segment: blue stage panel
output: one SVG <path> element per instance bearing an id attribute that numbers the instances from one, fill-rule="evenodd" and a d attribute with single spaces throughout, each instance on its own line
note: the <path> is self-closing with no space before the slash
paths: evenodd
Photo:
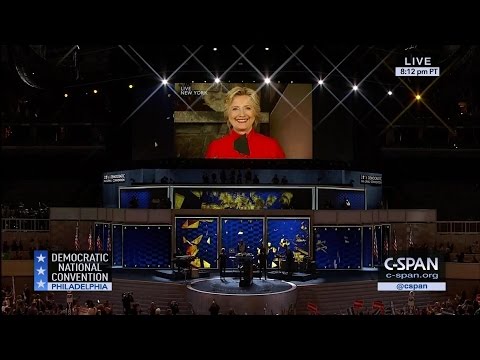
<path id="1" fill-rule="evenodd" d="M 372 252 L 373 256 L 373 267 L 377 267 L 382 264 L 383 259 L 382 242 L 382 226 L 380 225 L 375 225 L 374 228 L 372 243 L 373 242 L 372 248 L 373 246 Z"/>
<path id="2" fill-rule="evenodd" d="M 362 246 L 363 267 L 368 267 L 372 268 L 373 266 L 373 256 L 372 249 L 373 251 L 372 244 L 373 246 L 372 230 L 372 226 L 364 226 L 363 229 L 363 248 Z"/>
<path id="3" fill-rule="evenodd" d="M 303 262 L 305 258 L 309 256 L 310 222 L 310 218 L 267 218 L 268 259 L 267 260 L 267 266 L 272 267 L 273 260 L 279 255 L 285 256 L 286 247 L 289 247 L 294 253 L 296 263 L 297 262 Z M 273 267 L 277 266 L 275 263 Z"/>
<path id="4" fill-rule="evenodd" d="M 217 256 L 218 252 L 217 248 L 218 240 L 218 218 L 180 217 L 176 217 L 175 222 L 175 229 L 176 247 L 181 248 L 184 254 L 194 255 L 197 257 L 192 263 L 193 266 L 200 268 L 217 268 Z"/>
<path id="5" fill-rule="evenodd" d="M 112 227 L 112 234 L 113 250 L 112 248 L 113 254 L 112 253 L 113 260 L 113 266 L 123 266 L 123 251 L 122 247 L 123 229 L 122 225 L 118 224 L 113 224 Z"/>
<path id="6" fill-rule="evenodd" d="M 243 240 L 247 247 L 247 252 L 254 255 L 253 263 L 256 263 L 260 248 L 263 246 L 264 222 L 264 218 L 222 218 L 221 221 L 222 245 L 225 249 L 229 257 L 236 256 L 238 241 Z M 227 264 L 227 267 L 234 267 L 235 264 L 232 258 Z"/>
<path id="7" fill-rule="evenodd" d="M 362 260 L 361 243 L 362 227 L 340 227 L 314 227 L 315 264 L 318 269 L 360 269 Z"/>
<path id="8" fill-rule="evenodd" d="M 123 268 L 165 268 L 170 267 L 171 261 L 171 225 L 123 225 Z"/>

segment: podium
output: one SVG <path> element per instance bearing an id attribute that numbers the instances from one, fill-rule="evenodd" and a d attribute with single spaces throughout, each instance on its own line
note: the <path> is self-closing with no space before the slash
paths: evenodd
<path id="1" fill-rule="evenodd" d="M 239 287 L 250 287 L 253 283 L 253 254 L 246 253 L 236 254 L 236 259 L 239 266 L 240 276 Z"/>

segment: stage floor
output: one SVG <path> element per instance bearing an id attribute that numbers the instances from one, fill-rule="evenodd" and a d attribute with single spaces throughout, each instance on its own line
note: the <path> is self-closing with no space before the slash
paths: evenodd
<path id="1" fill-rule="evenodd" d="M 281 280 L 264 280 L 254 279 L 252 285 L 245 287 L 239 287 L 239 279 L 229 278 L 225 279 L 221 279 L 218 277 L 213 277 L 215 278 L 197 280 L 192 282 L 190 286 L 193 290 L 218 294 L 233 294 L 254 295 L 272 293 L 276 293 L 286 291 L 292 289 L 292 284 Z"/>

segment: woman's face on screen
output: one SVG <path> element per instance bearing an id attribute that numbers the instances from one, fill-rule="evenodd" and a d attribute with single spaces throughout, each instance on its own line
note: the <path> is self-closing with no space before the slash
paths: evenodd
<path id="1" fill-rule="evenodd" d="M 229 108 L 228 118 L 229 122 L 235 131 L 240 134 L 246 134 L 250 132 L 252 128 L 255 121 L 255 112 L 251 98 L 247 95 L 239 95 L 234 97 L 232 102 Z"/>

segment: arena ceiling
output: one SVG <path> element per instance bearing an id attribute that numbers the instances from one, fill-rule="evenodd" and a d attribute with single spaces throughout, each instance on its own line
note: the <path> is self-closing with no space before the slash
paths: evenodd
<path id="1" fill-rule="evenodd" d="M 120 45 L 99 45 L 77 44 L 75 45 L 41 45 L 13 46 L 9 47 L 10 61 L 16 65 L 18 71 L 23 71 L 34 86 L 45 87 L 57 85 L 70 86 L 90 82 L 115 81 L 130 77 L 146 76 L 167 78 L 173 82 L 188 81 L 210 81 L 217 77 L 224 81 L 254 80 L 261 81 L 263 76 L 269 76 L 274 81 L 312 82 L 321 77 L 346 77 L 353 81 L 381 82 L 387 84 L 394 84 L 397 80 L 391 68 L 403 65 L 406 57 L 431 57 L 433 66 L 439 66 L 443 72 L 448 69 L 449 73 L 467 73 L 478 78 L 480 72 L 479 67 L 474 65 L 479 59 L 478 47 L 470 45 L 442 45 L 428 46 L 407 44 L 395 45 L 318 44 L 312 45 L 209 45 L 188 44 L 182 45 L 146 45 L 142 44 Z"/>
<path id="2" fill-rule="evenodd" d="M 269 77 L 273 83 L 311 83 L 315 87 L 319 86 L 318 81 L 322 79 L 327 99 L 325 107 L 328 111 L 342 108 L 358 121 L 373 114 L 382 130 L 395 125 L 410 123 L 415 126 L 418 118 L 424 118 L 453 132 L 449 118 L 460 113 L 458 103 L 465 102 L 468 106 L 468 114 L 478 118 L 480 91 L 480 47 L 476 45 L 449 45 L 389 44 L 371 45 L 341 44 L 335 43 L 301 45 L 297 44 L 275 45 L 257 43 L 253 45 L 145 44 L 116 45 L 112 44 L 33 45 L 9 46 L 7 50 L 9 67 L 17 80 L 16 85 L 30 88 L 36 91 L 59 89 L 72 89 L 135 81 L 161 84 L 161 80 L 166 79 L 169 83 L 188 82 L 213 82 L 216 77 L 225 82 L 263 82 L 265 77 Z M 404 66 L 406 60 L 431 57 L 431 65 L 440 67 L 441 75 L 437 77 L 397 77 L 394 68 Z M 413 111 L 412 100 L 417 94 L 422 95 L 425 106 L 420 110 L 418 106 L 414 115 L 404 117 L 404 113 Z M 350 93 L 353 85 L 358 85 L 357 102 Z M 395 101 L 388 101 L 387 91 L 392 91 Z"/>

